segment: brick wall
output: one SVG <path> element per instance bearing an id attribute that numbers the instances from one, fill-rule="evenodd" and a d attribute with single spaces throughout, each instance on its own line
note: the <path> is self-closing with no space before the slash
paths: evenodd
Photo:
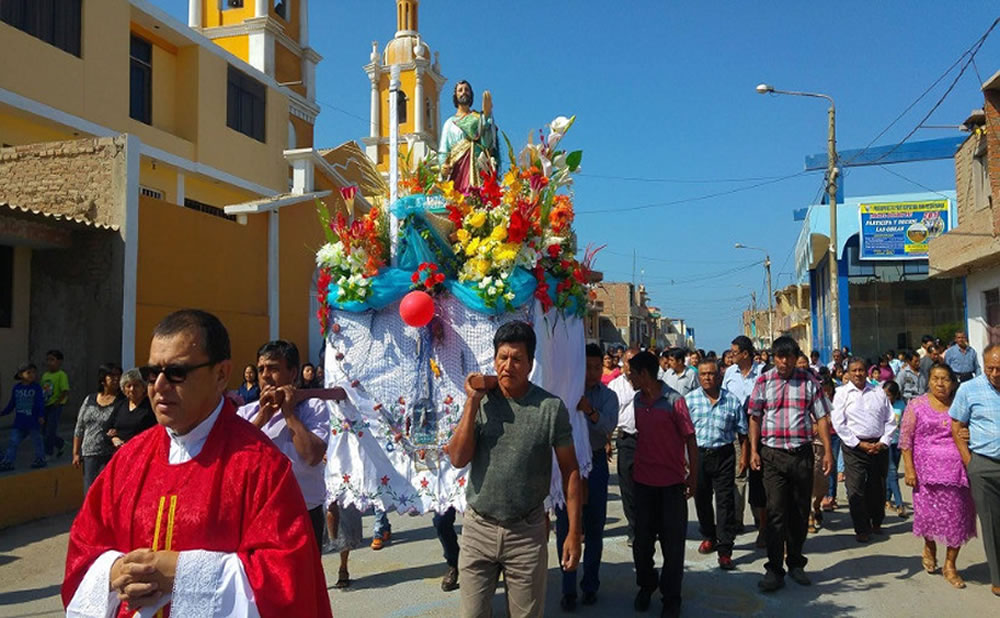
<path id="1" fill-rule="evenodd" d="M 986 119 L 987 159 L 993 204 L 1000 206 L 1000 91 L 994 90 L 984 90 L 984 108 Z M 1000 233 L 1000 207 L 994 207 L 993 212 L 993 233 L 996 237 Z"/>
<path id="2" fill-rule="evenodd" d="M 109 225 L 121 225 L 124 212 L 121 202 L 126 175 L 125 136 L 110 138 L 97 138 L 26 145 L 0 149 L 0 201 L 21 207 L 73 217 L 83 217 L 91 223 Z"/>
<path id="3" fill-rule="evenodd" d="M 975 153 L 982 137 L 974 133 L 960 146 L 955 155 L 955 175 L 958 221 L 963 223 L 976 207 L 974 203 L 975 195 L 973 167 Z"/>

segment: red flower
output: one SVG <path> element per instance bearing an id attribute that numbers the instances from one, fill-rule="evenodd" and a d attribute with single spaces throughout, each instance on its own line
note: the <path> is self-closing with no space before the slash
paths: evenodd
<path id="1" fill-rule="evenodd" d="M 562 253 L 562 248 L 560 244 L 554 244 L 547 247 L 547 252 L 550 257 L 554 259 L 558 257 Z"/>
<path id="2" fill-rule="evenodd" d="M 342 478 L 344 483 L 349 483 L 350 481 L 350 475 L 348 474 L 344 474 Z"/>
<path id="3" fill-rule="evenodd" d="M 357 434 L 359 438 L 364 436 L 362 431 L 358 431 L 358 434 Z"/>
<path id="4" fill-rule="evenodd" d="M 424 488 L 428 487 L 429 483 L 429 482 L 426 478 L 422 478 L 424 479 L 421 479 L 421 487 Z"/>
<path id="5" fill-rule="evenodd" d="M 445 279 L 445 275 L 442 273 L 438 273 L 433 276 L 433 279 L 435 284 L 439 284 L 444 283 Z"/>
<path id="6" fill-rule="evenodd" d="M 419 271 L 415 271 L 411 276 L 411 281 L 415 284 L 419 282 L 420 276 Z"/>
<path id="7" fill-rule="evenodd" d="M 466 481 L 465 477 L 460 477 L 457 482 L 460 487 L 464 487 Z"/>
<path id="8" fill-rule="evenodd" d="M 448 211 L 448 219 L 454 224 L 457 229 L 462 227 L 464 217 L 464 213 L 460 206 L 452 204 L 447 204 L 446 208 Z"/>
<path id="9" fill-rule="evenodd" d="M 490 206 L 495 206 L 499 204 L 502 197 L 502 192 L 497 180 L 496 174 L 485 171 L 480 173 L 483 180 L 483 184 L 480 190 L 480 196 L 483 202 Z"/>
<path id="10" fill-rule="evenodd" d="M 449 404 L 453 403 L 453 399 L 451 395 L 447 395 L 449 396 L 446 396 L 444 400 L 443 400 L 446 405 L 451 405 Z"/>
<path id="11" fill-rule="evenodd" d="M 390 478 L 387 476 L 383 476 L 381 479 L 381 483 L 383 486 L 388 485 Z"/>
<path id="12" fill-rule="evenodd" d="M 401 405 L 405 405 L 405 400 L 403 397 L 399 397 L 398 402 Z"/>

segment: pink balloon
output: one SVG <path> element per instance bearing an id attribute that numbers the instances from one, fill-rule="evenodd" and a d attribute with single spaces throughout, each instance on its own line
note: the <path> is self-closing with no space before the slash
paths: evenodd
<path id="1" fill-rule="evenodd" d="M 425 292 L 417 290 L 409 292 L 402 300 L 399 309 L 400 315 L 403 321 L 408 325 L 414 327 L 422 327 L 428 324 L 434 318 L 434 302 L 430 295 Z"/>

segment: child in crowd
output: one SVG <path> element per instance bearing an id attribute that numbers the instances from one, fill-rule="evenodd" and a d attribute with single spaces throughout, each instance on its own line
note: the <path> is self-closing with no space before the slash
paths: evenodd
<path id="1" fill-rule="evenodd" d="M 70 388 L 67 374 L 62 369 L 64 357 L 61 350 L 49 350 L 46 356 L 46 370 L 42 375 L 40 382 L 45 402 L 44 448 L 46 456 L 51 456 L 55 453 L 58 458 L 64 454 L 65 440 L 58 435 L 58 428 L 61 415 L 64 406 L 67 402 Z"/>
<path id="2" fill-rule="evenodd" d="M 45 410 L 42 388 L 36 383 L 37 367 L 31 363 L 21 366 L 14 378 L 20 382 L 13 387 L 10 401 L 0 413 L 0 417 L 15 411 L 15 418 L 9 446 L 5 458 L 0 461 L 0 472 L 14 469 L 18 447 L 22 441 L 30 436 L 34 444 L 35 458 L 31 465 L 32 468 L 41 468 L 46 466 L 44 447 L 41 429 L 45 422 L 44 414 Z"/>
<path id="3" fill-rule="evenodd" d="M 901 451 L 899 447 L 900 429 L 902 416 L 906 405 L 901 396 L 900 388 L 895 381 L 890 380 L 883 383 L 883 388 L 892 405 L 897 427 L 891 436 L 889 451 L 890 457 L 887 479 L 887 493 L 886 498 L 887 508 L 893 508 L 902 519 L 908 516 L 901 494 L 898 477 L 898 469 L 901 457 Z"/>

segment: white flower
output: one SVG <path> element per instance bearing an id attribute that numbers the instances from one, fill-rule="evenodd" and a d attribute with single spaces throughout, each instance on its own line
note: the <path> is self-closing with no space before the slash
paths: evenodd
<path id="1" fill-rule="evenodd" d="M 343 245 L 339 242 L 335 243 L 326 243 L 317 251 L 316 258 L 317 266 L 324 267 L 335 268 L 339 266 L 343 260 L 344 255 L 343 250 Z"/>
<path id="2" fill-rule="evenodd" d="M 570 128 L 575 121 L 575 115 L 567 119 L 565 116 L 560 116 L 554 119 L 549 125 L 550 129 L 553 133 L 558 133 L 564 135 Z"/>
<path id="3" fill-rule="evenodd" d="M 515 296 L 514 292 L 510 291 L 506 293 L 502 296 L 508 301 L 513 301 L 515 297 Z"/>
<path id="4" fill-rule="evenodd" d="M 497 295 L 498 290 L 497 289 L 497 288 L 493 286 L 489 286 L 487 290 L 487 294 L 492 297 Z"/>

